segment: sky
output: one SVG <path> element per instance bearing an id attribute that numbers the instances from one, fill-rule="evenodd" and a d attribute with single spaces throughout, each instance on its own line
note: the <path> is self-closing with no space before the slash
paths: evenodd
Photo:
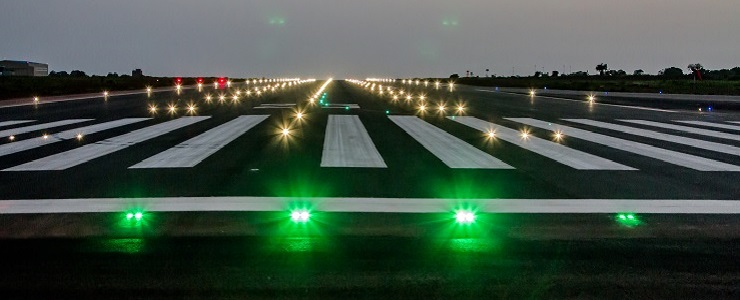
<path id="1" fill-rule="evenodd" d="M 0 59 L 24 60 L 48 63 L 50 70 L 82 70 L 90 74 L 104 75 L 111 71 L 126 75 L 138 67 L 150 76 L 193 76 L 339 78 L 393 77 L 446 77 L 454 73 L 464 75 L 468 69 L 476 75 L 495 74 L 499 76 L 530 75 L 537 71 L 588 71 L 593 75 L 597 64 L 606 62 L 611 69 L 622 69 L 630 73 L 639 68 L 652 75 L 667 67 L 675 66 L 685 69 L 689 63 L 702 63 L 708 70 L 740 66 L 740 1 L 736 0 L 488 0 L 395 0 L 356 1 L 352 0 L 125 0 L 0 0 Z"/>

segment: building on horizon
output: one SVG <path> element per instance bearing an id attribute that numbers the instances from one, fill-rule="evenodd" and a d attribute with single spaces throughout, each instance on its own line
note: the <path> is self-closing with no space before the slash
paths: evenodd
<path id="1" fill-rule="evenodd" d="M 144 77 L 143 72 L 141 69 L 136 69 L 132 71 L 132 77 L 136 77 L 139 78 Z"/>
<path id="2" fill-rule="evenodd" d="M 37 63 L 33 62 L 25 61 L 3 60 L 0 63 L 0 75 L 5 76 L 48 76 L 48 64 Z"/>

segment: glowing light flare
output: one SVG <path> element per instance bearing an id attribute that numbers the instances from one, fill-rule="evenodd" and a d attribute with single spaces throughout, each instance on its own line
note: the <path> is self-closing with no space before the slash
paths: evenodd
<path id="1" fill-rule="evenodd" d="M 187 107 L 188 113 L 192 114 L 196 112 L 197 107 L 193 104 L 189 104 Z"/>
<path id="2" fill-rule="evenodd" d="M 156 113 L 158 108 L 157 107 L 156 105 L 150 105 L 149 107 L 149 111 L 152 113 Z"/>
<path id="3" fill-rule="evenodd" d="M 564 136 L 562 132 L 558 130 L 557 132 L 556 130 L 553 136 L 556 141 L 558 141 L 562 140 Z"/>
<path id="4" fill-rule="evenodd" d="M 16 140 L 15 139 L 15 137 L 16 136 L 13 135 L 9 136 L 9 140 L 12 141 Z"/>
<path id="5" fill-rule="evenodd" d="M 286 137 L 290 135 L 290 129 L 288 128 L 282 128 L 281 130 L 281 134 Z"/>
<path id="6" fill-rule="evenodd" d="M 476 216 L 474 212 L 467 210 L 459 210 L 455 212 L 455 219 L 458 224 L 471 224 L 475 222 L 476 218 Z"/>
<path id="7" fill-rule="evenodd" d="M 493 129 L 489 129 L 486 134 L 486 136 L 490 139 L 495 139 L 496 135 L 495 130 Z"/>
<path id="8" fill-rule="evenodd" d="M 310 212 L 307 210 L 295 210 L 291 212 L 290 217 L 292 222 L 297 223 L 305 223 L 309 221 L 310 219 Z"/>
<path id="9" fill-rule="evenodd" d="M 79 140 L 77 141 L 82 140 L 83 136 L 81 133 L 78 133 L 76 136 L 76 139 Z"/>
<path id="10" fill-rule="evenodd" d="M 168 107 L 168 111 L 173 114 L 176 112 L 177 108 L 175 105 L 170 104 Z"/>

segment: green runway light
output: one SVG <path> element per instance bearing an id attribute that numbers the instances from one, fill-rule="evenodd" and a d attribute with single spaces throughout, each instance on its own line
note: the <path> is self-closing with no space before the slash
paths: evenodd
<path id="1" fill-rule="evenodd" d="M 618 213 L 616 217 L 617 222 L 625 226 L 631 227 L 639 225 L 641 223 L 639 219 L 635 214 L 631 213 Z"/>
<path id="2" fill-rule="evenodd" d="M 143 212 L 139 211 L 135 211 L 137 212 L 130 212 L 126 213 L 126 219 L 129 220 L 133 220 L 140 221 L 142 220 L 144 215 Z"/>
<path id="3" fill-rule="evenodd" d="M 387 111 L 386 109 L 385 114 L 389 114 L 390 113 L 388 109 Z"/>
<path id="4" fill-rule="evenodd" d="M 350 108 L 351 107 L 347 106 L 346 105 L 345 110 L 349 110 Z"/>
<path id="5" fill-rule="evenodd" d="M 475 222 L 476 217 L 474 213 L 474 212 L 467 210 L 458 210 L 455 214 L 455 218 L 457 223 L 462 224 L 471 224 Z"/>
<path id="6" fill-rule="evenodd" d="M 290 213 L 291 220 L 295 223 L 306 223 L 309 221 L 310 217 L 310 212 L 306 210 L 295 210 Z"/>

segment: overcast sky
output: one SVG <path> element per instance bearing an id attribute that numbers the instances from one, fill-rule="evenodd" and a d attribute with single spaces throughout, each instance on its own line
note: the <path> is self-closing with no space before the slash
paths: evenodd
<path id="1" fill-rule="evenodd" d="M 740 65 L 740 0 L 508 0 L 504 1 L 464 0 L 378 0 L 364 1 L 342 0 L 124 0 L 0 0 L 0 59 L 27 60 L 48 63 L 51 70 L 80 69 L 92 74 L 129 73 L 135 68 L 142 68 L 147 75 L 183 76 L 282 76 L 354 78 L 373 76 L 445 76 L 470 70 L 481 76 L 488 67 L 497 75 L 531 75 L 536 70 L 553 71 L 588 70 L 593 74 L 595 65 L 604 61 L 610 68 L 631 71 L 639 68 L 653 74 L 666 67 L 677 66 L 685 69 L 689 63 L 701 63 L 709 69 L 728 68 Z"/>

